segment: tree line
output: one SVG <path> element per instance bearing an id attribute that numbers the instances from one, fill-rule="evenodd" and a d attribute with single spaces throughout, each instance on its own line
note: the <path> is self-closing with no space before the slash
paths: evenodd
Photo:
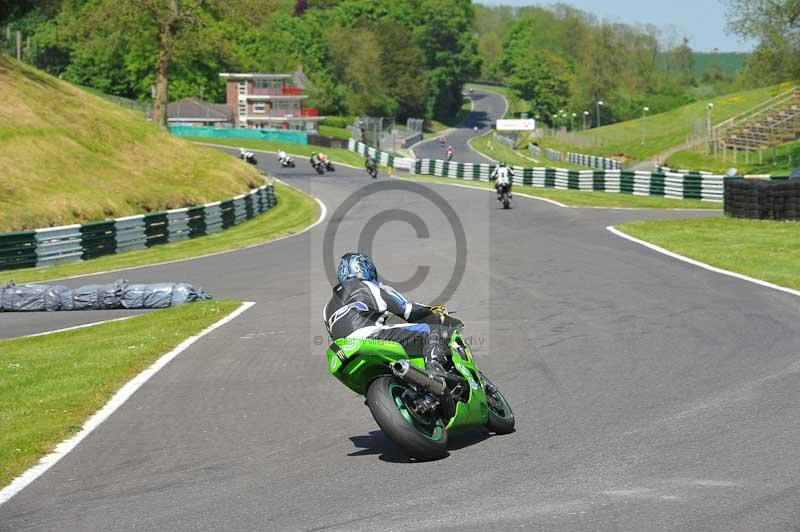
<path id="1" fill-rule="evenodd" d="M 516 95 L 530 103 L 530 112 L 551 125 L 596 123 L 598 119 L 604 124 L 640 117 L 646 108 L 649 112 L 662 112 L 695 100 L 729 92 L 741 83 L 714 65 L 699 79 L 695 75 L 694 53 L 685 38 L 670 43 L 663 29 L 652 25 L 632 25 L 601 20 L 592 14 L 562 3 L 547 7 L 476 6 L 476 21 L 480 50 L 483 55 L 482 77 L 489 80 L 504 81 Z"/>
<path id="2" fill-rule="evenodd" d="M 795 0 L 727 0 L 730 30 L 760 42 L 744 68 L 734 77 L 712 64 L 700 77 L 695 74 L 694 54 L 686 39 L 669 41 L 661 28 L 604 21 L 591 14 L 563 4 L 546 7 L 484 6 L 463 0 L 85 0 L 0 0 L 0 23 L 9 23 L 33 38 L 37 66 L 73 82 L 132 99 L 149 100 L 155 88 L 155 112 L 163 112 L 167 101 L 194 95 L 222 102 L 225 89 L 217 74 L 236 71 L 292 72 L 301 64 L 313 83 L 312 100 L 326 115 L 374 115 L 446 119 L 456 115 L 462 104 L 463 82 L 480 78 L 506 83 L 540 120 L 554 125 L 608 123 L 639 117 L 645 109 L 653 113 L 732 91 L 800 77 L 800 4 Z"/>
<path id="3" fill-rule="evenodd" d="M 225 90 L 219 72 L 292 72 L 300 65 L 313 83 L 312 100 L 325 114 L 441 118 L 453 117 L 462 106 L 462 85 L 479 74 L 481 61 L 474 32 L 474 9 L 470 0 L 211 0 L 57 0 L 21 1 L 0 12 L 0 23 L 11 21 L 14 28 L 32 36 L 37 50 L 35 65 L 76 84 L 89 86 L 114 95 L 143 100 L 154 97 L 154 117 L 161 119 L 168 101 L 194 95 L 223 102 Z"/>

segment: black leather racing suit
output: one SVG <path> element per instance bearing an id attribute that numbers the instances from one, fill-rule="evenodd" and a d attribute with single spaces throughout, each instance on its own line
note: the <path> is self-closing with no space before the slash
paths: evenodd
<path id="1" fill-rule="evenodd" d="M 435 360 L 444 366 L 449 353 L 448 342 L 455 328 L 440 324 L 412 323 L 427 318 L 432 314 L 430 307 L 411 302 L 388 285 L 353 278 L 333 287 L 333 296 L 323 310 L 323 316 L 328 332 L 333 339 L 347 338 L 362 339 L 367 338 L 389 340 L 401 343 L 409 355 L 424 356 L 426 365 Z M 388 326 L 384 324 L 391 313 L 411 323 Z"/>

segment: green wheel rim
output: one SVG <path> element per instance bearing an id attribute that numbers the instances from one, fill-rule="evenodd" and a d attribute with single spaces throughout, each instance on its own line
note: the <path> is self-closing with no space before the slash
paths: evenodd
<path id="1" fill-rule="evenodd" d="M 490 397 L 487 393 L 487 404 L 490 411 L 497 417 L 503 420 L 509 420 L 511 417 L 511 409 L 501 392 L 498 391 Z"/>
<path id="2" fill-rule="evenodd" d="M 440 423 L 434 422 L 430 424 L 421 423 L 417 418 L 412 415 L 402 398 L 403 393 L 409 388 L 397 383 L 391 383 L 388 390 L 390 395 L 401 414 L 418 432 L 427 438 L 436 441 L 441 440 L 444 430 Z"/>

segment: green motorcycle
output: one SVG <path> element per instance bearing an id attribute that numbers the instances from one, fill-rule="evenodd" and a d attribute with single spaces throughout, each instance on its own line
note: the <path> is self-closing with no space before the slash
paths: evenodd
<path id="1" fill-rule="evenodd" d="M 448 435 L 482 426 L 497 434 L 506 434 L 514 431 L 515 420 L 511 407 L 503 395 L 478 368 L 474 361 L 470 347 L 461 334 L 463 323 L 447 313 L 430 317 L 457 328 L 450 341 L 452 366 L 446 376 L 436 378 L 426 371 L 423 358 L 409 355 L 400 343 L 378 339 L 339 339 L 327 349 L 328 368 L 330 372 L 346 386 L 358 394 L 366 396 L 366 403 L 382 431 L 411 457 L 422 460 L 438 459 L 447 455 Z"/>

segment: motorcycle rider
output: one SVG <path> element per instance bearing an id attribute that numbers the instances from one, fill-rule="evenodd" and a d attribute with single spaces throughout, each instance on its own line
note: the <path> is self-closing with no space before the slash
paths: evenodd
<path id="1" fill-rule="evenodd" d="M 324 153 L 320 152 L 319 155 L 319 160 L 321 164 L 327 168 L 329 166 L 330 162 L 328 155 Z"/>
<path id="2" fill-rule="evenodd" d="M 241 159 L 246 160 L 250 159 L 254 157 L 253 153 L 249 151 L 246 151 L 243 147 L 239 147 L 239 154 Z"/>
<path id="3" fill-rule="evenodd" d="M 446 150 L 446 156 L 449 161 L 453 156 L 455 151 L 455 150 L 453 146 L 451 145 L 449 145 Z"/>
<path id="4" fill-rule="evenodd" d="M 316 169 L 318 165 L 321 163 L 319 155 L 317 152 L 312 152 L 311 156 L 310 157 L 310 163 L 312 167 Z"/>
<path id="5" fill-rule="evenodd" d="M 278 161 L 282 164 L 286 161 L 287 155 L 286 151 L 282 149 L 279 149 L 277 153 Z"/>
<path id="6" fill-rule="evenodd" d="M 495 188 L 498 189 L 498 186 L 505 182 L 508 186 L 508 197 L 512 199 L 512 182 L 511 178 L 514 175 L 512 170 L 506 165 L 505 161 L 500 161 L 498 165 L 490 176 L 490 180 L 495 180 Z M 498 201 L 502 199 L 498 190 Z"/>
<path id="7" fill-rule="evenodd" d="M 373 156 L 368 156 L 366 160 L 365 161 L 365 167 L 368 171 L 372 171 L 376 169 L 377 167 L 377 162 Z"/>
<path id="8" fill-rule="evenodd" d="M 350 252 L 340 257 L 337 274 L 339 283 L 333 289 L 333 296 L 323 310 L 323 318 L 331 339 L 371 339 L 393 341 L 402 344 L 407 353 L 424 357 L 426 369 L 435 376 L 442 376 L 448 373 L 445 367 L 449 360 L 449 340 L 456 327 L 442 324 L 416 323 L 435 314 L 445 314 L 444 306 L 427 306 L 410 301 L 391 287 L 379 281 L 377 270 L 371 257 L 359 252 Z M 388 326 L 385 322 L 390 313 L 403 319 L 408 323 Z"/>

